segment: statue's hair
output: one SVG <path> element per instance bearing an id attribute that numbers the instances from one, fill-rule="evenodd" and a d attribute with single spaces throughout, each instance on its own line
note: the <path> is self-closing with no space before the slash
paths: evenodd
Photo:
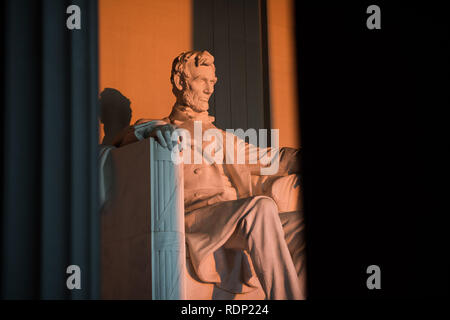
<path id="1" fill-rule="evenodd" d="M 174 59 L 172 65 L 171 75 L 170 79 L 173 86 L 172 91 L 176 96 L 179 91 L 174 82 L 174 76 L 178 74 L 183 81 L 191 76 L 188 71 L 187 73 L 186 66 L 188 62 L 194 59 L 195 64 L 196 68 L 202 65 L 205 66 L 213 66 L 215 69 L 214 62 L 214 58 L 209 52 L 205 50 L 201 51 L 197 51 L 193 51 L 183 52 Z"/>

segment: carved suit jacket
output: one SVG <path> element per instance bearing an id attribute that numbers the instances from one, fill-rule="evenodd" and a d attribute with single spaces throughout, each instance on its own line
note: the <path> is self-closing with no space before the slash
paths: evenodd
<path id="1" fill-rule="evenodd" d="M 215 129 L 221 136 L 214 139 L 222 139 L 222 152 L 220 147 L 214 151 L 219 153 L 220 158 L 223 154 L 222 164 L 214 162 L 212 163 L 205 161 L 204 153 L 201 154 L 202 160 L 200 164 L 196 163 L 184 164 L 184 178 L 185 210 L 187 212 L 222 201 L 235 200 L 239 198 L 246 198 L 256 194 L 252 187 L 252 176 L 261 176 L 264 169 L 273 165 L 274 161 L 278 161 L 278 170 L 270 176 L 274 178 L 300 172 L 300 149 L 285 147 L 278 149 L 273 148 L 260 148 L 248 143 L 231 133 L 217 128 L 212 124 L 214 117 L 208 115 L 206 111 L 199 114 L 194 112 L 189 108 L 182 110 L 174 108 L 169 117 L 159 120 L 142 119 L 137 121 L 134 125 L 129 127 L 119 136 L 115 139 L 114 144 L 119 147 L 149 137 L 151 131 L 157 126 L 169 123 L 178 128 L 187 130 L 190 134 L 191 142 L 187 144 L 191 151 L 191 159 L 195 158 L 195 153 L 202 152 L 213 141 L 202 141 L 201 148 L 195 146 L 194 140 L 194 129 L 195 121 L 200 121 L 203 135 L 208 129 Z M 227 176 L 236 191 L 235 195 L 229 192 L 224 184 L 223 173 Z M 245 163 L 237 163 L 237 153 L 245 156 Z M 232 148 L 225 142 L 234 140 Z M 262 157 L 267 157 L 268 161 L 264 162 Z M 254 159 L 253 163 L 249 163 L 250 158 Z M 233 164 L 229 159 L 234 158 Z M 270 177 L 266 183 L 270 184 Z M 223 164 L 223 169 L 219 168 Z"/>

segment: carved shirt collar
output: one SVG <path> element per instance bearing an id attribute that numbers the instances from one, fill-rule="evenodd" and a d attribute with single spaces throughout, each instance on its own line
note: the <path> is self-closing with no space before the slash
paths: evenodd
<path id="1" fill-rule="evenodd" d="M 204 125 L 211 123 L 215 121 L 214 117 L 209 115 L 207 111 L 199 112 L 194 111 L 192 108 L 186 106 L 182 106 L 175 104 L 169 117 L 172 122 L 176 123 L 182 123 L 186 121 L 202 121 Z"/>

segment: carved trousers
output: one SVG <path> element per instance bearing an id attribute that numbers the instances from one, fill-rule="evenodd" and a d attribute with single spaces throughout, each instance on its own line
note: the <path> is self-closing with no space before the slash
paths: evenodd
<path id="1" fill-rule="evenodd" d="M 258 197 L 253 206 L 247 207 L 233 234 L 224 245 L 227 248 L 247 250 L 251 258 L 257 276 L 266 295 L 266 299 L 273 300 L 298 299 L 305 299 L 305 279 L 304 240 L 303 231 L 304 227 L 303 218 L 300 212 L 288 212 L 279 214 L 277 205 L 270 197 Z"/>

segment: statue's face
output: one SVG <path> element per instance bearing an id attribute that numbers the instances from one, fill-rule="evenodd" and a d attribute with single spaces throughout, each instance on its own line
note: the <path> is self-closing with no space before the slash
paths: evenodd
<path id="1" fill-rule="evenodd" d="M 190 77 L 186 79 L 186 87 L 183 93 L 183 102 L 190 107 L 195 111 L 200 112 L 208 110 L 209 106 L 208 102 L 210 98 L 214 91 L 214 86 L 217 80 L 213 66 L 201 66 L 197 67 L 193 64 L 188 64 L 188 68 Z"/>

